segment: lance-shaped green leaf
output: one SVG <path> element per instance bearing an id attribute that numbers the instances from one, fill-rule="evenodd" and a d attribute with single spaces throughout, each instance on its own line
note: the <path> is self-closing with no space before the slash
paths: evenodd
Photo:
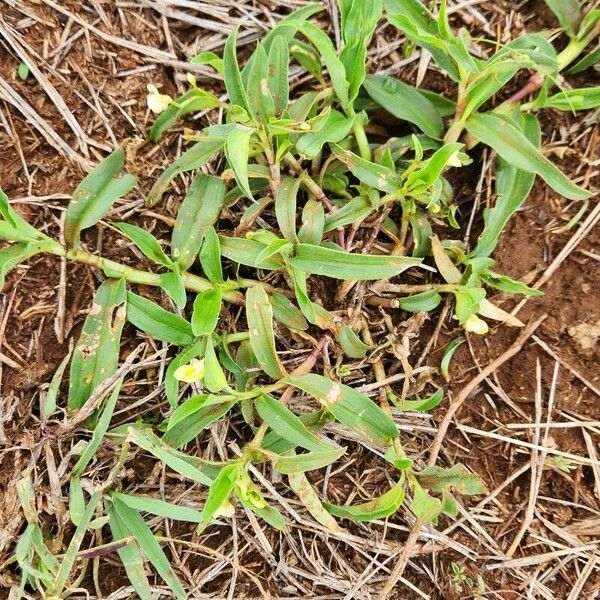
<path id="1" fill-rule="evenodd" d="M 275 116 L 275 104 L 268 85 L 268 77 L 269 67 L 267 54 L 262 43 L 259 42 L 253 55 L 253 60 L 247 84 L 247 96 L 250 109 L 258 122 L 265 124 Z"/>
<path id="2" fill-rule="evenodd" d="M 279 472 L 285 474 L 301 473 L 322 468 L 331 464 L 340 458 L 346 451 L 346 447 L 334 447 L 324 448 L 322 447 L 318 450 L 300 454 L 284 455 L 268 455 L 273 464 L 274 468 Z"/>
<path id="3" fill-rule="evenodd" d="M 68 406 L 71 410 L 81 408 L 98 385 L 114 373 L 118 365 L 121 333 L 125 320 L 127 299 L 124 279 L 108 279 L 97 289 L 92 306 L 85 321 L 80 337 L 74 350 L 70 369 L 68 399 Z"/>
<path id="4" fill-rule="evenodd" d="M 400 178 L 393 170 L 385 166 L 374 163 L 360 157 L 349 150 L 345 150 L 341 147 L 335 144 L 331 144 L 333 153 L 339 161 L 346 165 L 353 175 L 366 185 L 388 193 L 400 192 L 402 185 Z"/>
<path id="5" fill-rule="evenodd" d="M 340 103 L 345 110 L 349 107 L 349 88 L 345 73 L 345 67 L 338 57 L 332 42 L 325 32 L 318 28 L 310 22 L 306 22 L 301 25 L 300 29 L 302 33 L 315 47 L 319 53 L 331 79 L 332 86 Z"/>
<path id="6" fill-rule="evenodd" d="M 457 156 L 463 145 L 459 143 L 451 143 L 439 148 L 428 160 L 423 163 L 421 167 L 410 173 L 406 181 L 406 187 L 411 193 L 416 194 L 422 193 L 436 183 L 444 170 L 450 166 L 462 166 Z"/>
<path id="7" fill-rule="evenodd" d="M 204 358 L 204 383 L 207 389 L 211 392 L 216 393 L 228 388 L 228 384 L 226 376 L 216 354 L 212 339 L 209 335 L 206 339 L 206 348 Z"/>
<path id="8" fill-rule="evenodd" d="M 331 531 L 337 533 L 342 531 L 340 527 L 335 520 L 324 507 L 315 491 L 306 477 L 303 473 L 298 472 L 289 475 L 288 480 L 292 489 L 309 512 L 315 519 L 319 523 Z"/>
<path id="9" fill-rule="evenodd" d="M 227 501 L 233 490 L 238 479 L 242 476 L 243 470 L 243 464 L 236 462 L 223 467 L 211 485 L 201 516 L 202 522 L 205 526 L 214 518 L 219 515 L 219 512 Z"/>
<path id="10" fill-rule="evenodd" d="M 249 105 L 247 94 L 242 79 L 238 64 L 236 52 L 237 33 L 239 29 L 239 25 L 232 30 L 228 37 L 224 48 L 223 59 L 224 77 L 227 93 L 232 104 L 248 109 Z"/>
<path id="11" fill-rule="evenodd" d="M 262 369 L 272 378 L 279 379 L 284 376 L 286 372 L 277 355 L 273 326 L 273 311 L 267 293 L 261 285 L 256 285 L 248 288 L 246 295 L 246 313 L 252 349 Z"/>
<path id="12" fill-rule="evenodd" d="M 266 270 L 275 270 L 283 268 L 285 265 L 282 259 L 278 254 L 262 260 L 258 260 L 265 248 L 265 244 L 254 240 L 248 239 L 225 236 L 219 236 L 222 256 L 240 264 Z"/>
<path id="13" fill-rule="evenodd" d="M 226 187 L 222 180 L 218 177 L 201 174 L 194 179 L 179 209 L 172 235 L 172 255 L 182 270 L 187 270 L 193 263 L 201 247 L 203 238 L 207 232 L 217 221 L 224 204 Z"/>
<path id="14" fill-rule="evenodd" d="M 528 34 L 519 37 L 504 46 L 482 65 L 480 72 L 472 78 L 466 89 L 466 103 L 462 116 L 464 120 L 501 89 L 522 69 L 530 69 L 535 70 L 544 75 L 554 76 L 559 68 L 554 47 L 542 34 Z"/>
<path id="15" fill-rule="evenodd" d="M 194 335 L 210 335 L 216 327 L 220 314 L 222 299 L 221 289 L 218 285 L 213 288 L 199 293 L 194 301 L 191 324 Z"/>
<path id="16" fill-rule="evenodd" d="M 142 253 L 155 263 L 171 268 L 173 263 L 169 257 L 165 253 L 157 239 L 151 233 L 140 227 L 126 222 L 121 222 L 114 225 L 128 238 L 129 238 Z"/>
<path id="17" fill-rule="evenodd" d="M 573 65 L 566 73 L 573 74 L 582 72 L 596 64 L 600 61 L 600 44 L 598 47 Z"/>
<path id="18" fill-rule="evenodd" d="M 493 148 L 506 162 L 521 170 L 537 174 L 558 193 L 571 200 L 582 200 L 588 198 L 591 194 L 575 184 L 540 152 L 514 124 L 510 119 L 495 113 L 488 112 L 471 116 L 466 123 L 466 127 L 469 133 L 487 145 Z"/>
<path id="19" fill-rule="evenodd" d="M 280 117 L 287 108 L 289 100 L 289 82 L 288 78 L 289 60 L 289 48 L 287 38 L 280 34 L 274 36 L 268 55 L 268 78 L 267 76 L 268 87 L 275 106 L 275 114 Z"/>
<path id="20" fill-rule="evenodd" d="M 173 301 L 178 308 L 183 309 L 187 302 L 187 297 L 185 285 L 183 278 L 178 266 L 176 264 L 173 269 L 166 273 L 160 274 L 160 287 Z"/>
<path id="21" fill-rule="evenodd" d="M 56 244 L 53 240 L 44 240 L 44 241 L 33 243 L 14 243 L 5 248 L 0 249 L 0 291 L 4 285 L 6 275 L 14 268 L 29 258 L 37 254 L 44 252 L 52 252 Z"/>
<path id="22" fill-rule="evenodd" d="M 284 294 L 273 293 L 269 297 L 273 311 L 273 317 L 280 323 L 281 323 L 290 329 L 298 331 L 304 331 L 308 328 L 308 324 L 303 314 Z"/>
<path id="23" fill-rule="evenodd" d="M 344 66 L 349 87 L 349 95 L 351 102 L 355 99 L 365 78 L 366 70 L 366 52 L 376 26 L 381 16 L 382 8 L 382 0 L 343 0 L 339 3 L 340 9 L 342 36 L 344 41 L 344 47 L 340 55 L 340 59 Z"/>
<path id="24" fill-rule="evenodd" d="M 248 174 L 248 162 L 250 150 L 250 139 L 254 133 L 253 129 L 238 125 L 233 130 L 227 137 L 225 145 L 225 154 L 230 165 L 233 170 L 237 184 L 243 192 L 245 196 L 251 199 L 253 198 L 249 183 Z"/>
<path id="25" fill-rule="evenodd" d="M 280 401 L 264 393 L 256 400 L 255 405 L 257 412 L 264 422 L 276 433 L 296 446 L 299 446 L 308 450 L 317 452 L 331 449 L 331 445 L 320 439 L 314 434 L 307 429 L 303 422 Z"/>
<path id="26" fill-rule="evenodd" d="M 443 398 L 443 391 L 441 388 L 431 396 L 427 398 L 416 400 L 401 400 L 392 398 L 395 404 L 401 411 L 422 412 L 426 412 L 431 410 L 439 405 Z"/>
<path id="27" fill-rule="evenodd" d="M 218 283 L 223 282 L 223 275 L 221 261 L 221 251 L 219 238 L 213 226 L 206 228 L 199 256 L 203 271 L 208 279 L 213 283 Z"/>
<path id="28" fill-rule="evenodd" d="M 404 481 L 401 479 L 382 495 L 362 504 L 341 506 L 328 503 L 324 503 L 325 508 L 333 515 L 337 517 L 363 522 L 386 518 L 394 514 L 402 504 L 405 496 L 403 487 Z"/>
<path id="29" fill-rule="evenodd" d="M 206 136 L 196 143 L 186 151 L 166 169 L 155 183 L 148 194 L 146 200 L 146 206 L 153 206 L 159 202 L 170 183 L 175 176 L 181 173 L 197 169 L 208 163 L 223 147 L 225 143 L 225 138 L 216 136 Z"/>
<path id="30" fill-rule="evenodd" d="M 361 222 L 376 209 L 367 198 L 360 196 L 351 200 L 339 209 L 332 213 L 325 215 L 324 232 L 328 232 L 347 225 Z"/>
<path id="31" fill-rule="evenodd" d="M 127 429 L 127 436 L 130 441 L 150 453 L 174 471 L 187 478 L 203 485 L 211 485 L 212 479 L 191 462 L 188 455 L 179 452 L 175 449 L 159 438 L 148 429 L 130 426 Z"/>
<path id="32" fill-rule="evenodd" d="M 189 62 L 192 64 L 201 65 L 209 65 L 222 76 L 224 75 L 224 64 L 222 59 L 218 55 L 213 52 L 209 51 L 203 51 L 191 58 Z"/>
<path id="33" fill-rule="evenodd" d="M 345 139 L 352 128 L 354 121 L 354 117 L 346 117 L 338 111 L 334 110 L 329 110 L 327 117 L 319 126 L 316 130 L 302 134 L 298 138 L 296 145 L 297 151 L 303 156 L 308 159 L 314 159 L 321 151 L 323 146 L 327 143 L 336 143 Z"/>
<path id="34" fill-rule="evenodd" d="M 298 240 L 302 243 L 319 245 L 322 240 L 324 230 L 325 218 L 325 213 L 323 203 L 313 198 L 309 198 L 302 210 L 302 224 L 298 232 Z"/>
<path id="35" fill-rule="evenodd" d="M 481 479 L 475 474 L 468 471 L 464 465 L 460 464 L 456 464 L 450 468 L 444 468 L 437 466 L 431 466 L 427 467 L 416 474 L 421 486 L 426 489 L 435 492 L 441 492 L 445 490 L 453 490 L 462 495 L 477 495 L 486 493 L 486 488 Z"/>
<path id="36" fill-rule="evenodd" d="M 282 176 L 275 200 L 275 211 L 278 225 L 282 234 L 286 240 L 293 242 L 297 242 L 296 225 L 296 203 L 298 191 L 300 183 L 300 179 L 286 176 Z"/>
<path id="37" fill-rule="evenodd" d="M 427 49 L 432 55 L 436 63 L 455 81 L 459 81 L 460 77 L 455 61 L 449 54 L 447 45 L 439 34 L 437 22 L 427 8 L 418 0 L 383 0 L 389 22 L 403 32 L 409 40 Z"/>
<path id="38" fill-rule="evenodd" d="M 137 178 L 129 174 L 117 177 L 125 165 L 125 154 L 123 149 L 119 147 L 90 172 L 75 190 L 68 206 L 65 221 L 64 236 L 67 246 L 73 247 L 78 245 L 80 232 L 96 224 L 110 209 L 116 200 L 130 192 L 137 182 Z"/>
<path id="39" fill-rule="evenodd" d="M 440 363 L 440 373 L 446 381 L 450 381 L 449 367 L 453 356 L 455 352 L 461 344 L 465 342 L 465 338 L 459 337 L 450 341 L 444 349 Z"/>
<path id="40" fill-rule="evenodd" d="M 537 289 L 528 286 L 522 282 L 511 278 L 505 275 L 502 275 L 489 270 L 483 270 L 480 275 L 483 281 L 487 286 L 512 294 L 522 294 L 528 296 L 542 296 L 544 293 Z"/>
<path id="41" fill-rule="evenodd" d="M 146 512 L 169 519 L 188 522 L 199 523 L 201 514 L 199 511 L 190 507 L 177 505 L 160 499 L 144 496 L 137 496 L 118 492 L 114 492 L 110 495 L 130 508 L 139 512 Z"/>
<path id="42" fill-rule="evenodd" d="M 484 210 L 484 228 L 479 238 L 473 256 L 488 256 L 492 254 L 498 242 L 499 237 L 511 216 L 518 210 L 529 195 L 534 182 L 535 174 L 518 168 L 501 159 L 498 164 L 496 175 L 495 187 L 497 194 L 496 203 L 492 209 Z M 541 139 L 541 129 L 538 119 L 533 115 L 521 114 L 517 125 L 535 148 L 539 147 Z"/>
<path id="43" fill-rule="evenodd" d="M 162 438 L 165 443 L 175 448 L 179 448 L 196 438 L 200 433 L 226 414 L 236 404 L 236 400 L 226 400 L 215 403 L 209 403 L 209 397 L 215 400 L 219 397 L 200 395 L 188 399 L 178 407 L 169 420 L 167 430 Z"/>
<path id="44" fill-rule="evenodd" d="M 356 334 L 349 325 L 344 325 L 340 328 L 339 335 L 339 342 L 342 349 L 346 356 L 357 359 L 364 358 L 369 348 Z"/>
<path id="45" fill-rule="evenodd" d="M 4 239 L 9 241 L 28 242 L 35 242 L 47 237 L 32 226 L 11 207 L 7 196 L 0 187 L 0 214 L 5 220 L 0 222 L 0 239 Z"/>
<path id="46" fill-rule="evenodd" d="M 185 599 L 187 595 L 180 582 L 171 567 L 168 559 L 154 535 L 139 513 L 135 510 L 131 508 L 113 495 L 112 500 L 114 511 L 118 516 L 122 525 L 126 528 L 130 535 L 134 537 L 140 548 L 162 578 L 171 589 L 178 599 Z"/>
<path id="47" fill-rule="evenodd" d="M 441 303 L 442 299 L 441 295 L 435 290 L 427 290 L 427 291 L 397 299 L 401 309 L 415 313 L 422 312 L 428 312 L 435 309 Z"/>
<path id="48" fill-rule="evenodd" d="M 354 389 L 317 374 L 308 374 L 304 375 L 290 375 L 284 380 L 289 384 L 306 392 L 318 400 L 321 405 L 339 421 L 355 431 L 382 446 L 388 446 L 398 435 L 397 427 L 388 415 L 376 404 L 366 396 Z"/>
<path id="49" fill-rule="evenodd" d="M 72 470 L 72 476 L 77 477 L 82 474 L 100 445 L 105 434 L 108 429 L 119 395 L 123 381 L 122 376 L 115 386 L 99 418 L 90 440 L 86 446 Z"/>
<path id="50" fill-rule="evenodd" d="M 188 346 L 195 340 L 190 323 L 178 315 L 166 310 L 154 302 L 128 291 L 127 296 L 127 319 L 136 327 L 151 337 L 181 346 Z"/>
<path id="51" fill-rule="evenodd" d="M 550 9 L 556 16 L 562 28 L 567 32 L 569 36 L 573 37 L 577 34 L 582 17 L 582 14 L 579 0 L 544 0 Z"/>
<path id="52" fill-rule="evenodd" d="M 369 280 L 386 279 L 394 276 L 412 266 L 419 265 L 422 260 L 403 256 L 355 254 L 330 248 L 308 244 L 295 244 L 294 255 L 289 261 L 292 266 L 305 272 L 339 279 L 356 280 Z"/>
<path id="53" fill-rule="evenodd" d="M 152 595 L 152 591 L 146 575 L 142 555 L 140 549 L 136 542 L 128 541 L 124 546 L 120 547 L 117 551 L 126 572 L 128 578 L 137 594 L 141 600 L 151 600 Z M 130 533 L 111 502 L 107 510 L 109 518 L 109 526 L 112 534 L 112 538 L 115 542 L 126 539 L 130 537 Z"/>
<path id="54" fill-rule="evenodd" d="M 89 525 L 101 496 L 101 492 L 97 491 L 91 497 L 81 516 L 81 519 L 74 532 L 63 558 L 59 568 L 52 582 L 46 591 L 50 597 L 59 597 L 63 595 L 63 591 L 66 586 L 77 557 L 80 548 Z"/>
<path id="55" fill-rule="evenodd" d="M 552 108 L 563 111 L 568 111 L 589 110 L 600 106 L 600 86 L 595 87 L 579 88 L 564 91 L 549 97 L 539 103 L 535 103 L 536 107 L 543 108 Z"/>
<path id="56" fill-rule="evenodd" d="M 426 134 L 435 139 L 442 139 L 444 132 L 444 124 L 434 104 L 423 94 L 413 87 L 389 76 L 379 75 L 369 75 L 365 78 L 364 85 L 365 89 L 371 98 L 387 111 L 399 119 L 407 121 L 414 124 Z"/>
<path id="57" fill-rule="evenodd" d="M 174 125 L 177 120 L 186 114 L 193 112 L 198 112 L 207 109 L 216 108 L 220 106 L 220 101 L 216 96 L 198 88 L 193 88 L 175 100 L 158 116 L 151 129 L 149 135 L 150 139 L 155 142 L 161 137 L 164 132 Z M 193 58 L 190 62 L 194 62 Z"/>

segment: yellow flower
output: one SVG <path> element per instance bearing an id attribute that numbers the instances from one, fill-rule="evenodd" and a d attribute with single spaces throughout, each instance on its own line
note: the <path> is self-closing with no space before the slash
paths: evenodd
<path id="1" fill-rule="evenodd" d="M 233 517 L 235 514 L 235 507 L 226 499 L 217 510 L 214 516 L 217 517 L 221 516 L 224 517 Z"/>
<path id="2" fill-rule="evenodd" d="M 478 335 L 482 335 L 486 334 L 490 330 L 486 322 L 478 317 L 477 315 L 473 314 L 465 321 L 464 326 L 465 330 L 474 333 Z"/>
<path id="3" fill-rule="evenodd" d="M 188 363 L 177 368 L 174 373 L 174 376 L 176 380 L 188 383 L 199 382 L 204 376 L 204 360 L 202 359 L 194 358 Z"/>
<path id="4" fill-rule="evenodd" d="M 173 100 L 170 96 L 165 94 L 161 94 L 155 86 L 151 84 L 147 86 L 148 91 L 147 100 L 147 104 L 151 111 L 158 114 L 162 112 L 171 104 Z"/>

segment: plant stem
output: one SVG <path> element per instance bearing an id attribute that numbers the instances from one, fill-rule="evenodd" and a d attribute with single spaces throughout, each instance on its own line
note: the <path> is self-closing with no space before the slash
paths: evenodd
<path id="1" fill-rule="evenodd" d="M 353 130 L 355 137 L 359 150 L 361 157 L 366 160 L 371 161 L 372 158 L 371 151 L 367 137 L 364 128 L 363 124 L 356 118 L 353 124 Z"/>
<path id="2" fill-rule="evenodd" d="M 107 275 L 123 277 L 127 282 L 156 287 L 160 287 L 161 283 L 160 275 L 155 273 L 139 270 L 106 258 L 88 253 L 77 249 L 66 251 L 66 257 L 73 261 L 90 265 L 103 270 Z M 213 284 L 207 280 L 199 276 L 186 272 L 181 273 L 186 289 L 191 291 L 200 292 L 213 288 Z M 223 298 L 228 301 L 235 304 L 243 305 L 243 298 L 241 293 L 236 290 L 223 290 Z M 230 285 L 236 285 L 232 281 Z"/>

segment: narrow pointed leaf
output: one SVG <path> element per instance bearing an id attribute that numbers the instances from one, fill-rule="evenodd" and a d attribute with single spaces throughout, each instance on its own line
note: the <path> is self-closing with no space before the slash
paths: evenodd
<path id="1" fill-rule="evenodd" d="M 151 233 L 140 227 L 126 222 L 115 223 L 115 226 L 128 238 L 132 241 L 141 252 L 151 260 L 156 263 L 170 268 L 173 263 L 165 253 L 157 239 Z"/>
<path id="2" fill-rule="evenodd" d="M 256 285 L 248 288 L 246 295 L 246 312 L 252 349 L 262 369 L 272 378 L 279 379 L 286 373 L 277 355 L 273 326 L 273 311 L 267 294 L 262 286 Z"/>
<path id="3" fill-rule="evenodd" d="M 124 279 L 108 279 L 97 290 L 92 306 L 83 326 L 82 332 L 73 353 L 69 378 L 68 406 L 71 410 L 81 408 L 98 385 L 114 373 L 118 364 L 121 334 L 125 321 L 127 299 Z"/>
<path id="4" fill-rule="evenodd" d="M 368 75 L 364 82 L 364 87 L 370 97 L 387 111 L 396 117 L 414 124 L 426 134 L 435 139 L 442 139 L 444 132 L 444 126 L 441 116 L 432 102 L 423 94 L 413 87 L 389 76 L 379 75 Z"/>
<path id="5" fill-rule="evenodd" d="M 177 577 L 173 571 L 168 559 L 154 535 L 139 513 L 135 510 L 129 507 L 116 497 L 112 498 L 114 510 L 119 517 L 122 523 L 129 532 L 136 540 L 142 551 L 155 568 L 158 573 L 171 589 L 177 598 L 182 600 L 187 597 L 186 593 Z"/>
<path id="6" fill-rule="evenodd" d="M 216 137 L 206 136 L 187 150 L 162 173 L 149 192 L 146 199 L 146 205 L 151 207 L 158 203 L 171 182 L 175 176 L 181 173 L 197 169 L 208 163 L 223 147 L 225 143 L 225 137 Z"/>
<path id="7" fill-rule="evenodd" d="M 370 399 L 354 389 L 317 374 L 309 374 L 305 375 L 290 375 L 284 380 L 289 384 L 315 397 L 325 409 L 333 415 L 337 420 L 346 425 L 351 429 L 384 447 L 389 445 L 398 435 L 397 427 L 387 414 Z"/>
<path id="8" fill-rule="evenodd" d="M 151 337 L 181 346 L 187 346 L 193 343 L 194 337 L 190 323 L 176 314 L 166 310 L 157 304 L 141 296 L 128 291 L 127 296 L 127 320 Z"/>
<path id="9" fill-rule="evenodd" d="M 474 115 L 467 121 L 466 128 L 471 134 L 484 143 L 490 146 L 508 163 L 521 170 L 537 174 L 558 193 L 571 200 L 582 200 L 587 198 L 592 194 L 575 184 L 540 152 L 514 124 L 511 120 L 494 113 L 483 113 Z"/>
<path id="10" fill-rule="evenodd" d="M 64 236 L 67 246 L 73 247 L 78 245 L 80 232 L 96 224 L 110 209 L 116 200 L 130 192 L 137 182 L 137 178 L 128 174 L 117 177 L 125 165 L 125 154 L 123 149 L 119 147 L 96 167 L 90 173 L 77 187 L 68 206 L 65 221 Z"/>
<path id="11" fill-rule="evenodd" d="M 387 492 L 380 496 L 362 504 L 338 506 L 328 503 L 324 503 L 324 507 L 333 515 L 340 518 L 345 518 L 350 520 L 363 522 L 386 518 L 394 514 L 400 507 L 404 500 L 403 480 L 395 484 Z"/>
<path id="12" fill-rule="evenodd" d="M 289 261 L 294 267 L 305 272 L 339 279 L 356 280 L 373 280 L 390 278 L 413 266 L 420 264 L 422 260 L 403 256 L 355 254 L 339 250 L 308 244 L 296 244 L 294 255 Z"/>
<path id="13" fill-rule="evenodd" d="M 178 211 L 177 217 L 172 236 L 172 255 L 182 270 L 188 270 L 193 263 L 201 247 L 203 238 L 210 228 L 215 224 L 218 219 L 224 204 L 226 188 L 222 180 L 218 177 L 201 174 L 195 178 Z"/>
<path id="14" fill-rule="evenodd" d="M 278 400 L 264 393 L 256 400 L 255 405 L 258 414 L 269 427 L 280 436 L 298 446 L 313 451 L 331 450 L 331 446 L 309 431 L 299 418 L 282 403 Z"/>

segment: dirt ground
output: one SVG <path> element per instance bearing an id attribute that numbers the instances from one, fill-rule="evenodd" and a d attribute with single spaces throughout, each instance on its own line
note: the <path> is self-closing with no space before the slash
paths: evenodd
<path id="1" fill-rule="evenodd" d="M 591 599 L 600 597 L 600 370 L 600 234 L 596 196 L 585 206 L 562 199 L 538 180 L 528 201 L 508 226 L 495 253 L 497 271 L 534 284 L 542 278 L 544 297 L 529 299 L 518 313 L 524 323 L 548 315 L 520 352 L 479 384 L 453 419 L 440 456 L 444 464 L 463 463 L 485 480 L 489 495 L 465 502 L 460 516 L 423 529 L 393 597 L 400 599 L 500 598 Z M 143 196 L 156 176 L 182 150 L 182 127 L 200 128 L 213 116 L 201 116 L 169 132 L 158 146 L 148 140 L 149 117 L 145 99 L 149 82 L 175 97 L 186 87 L 182 62 L 202 50 L 221 51 L 225 35 L 240 21 L 242 42 L 250 44 L 291 7 L 304 1 L 204 2 L 5 0 L 0 6 L 0 185 L 21 213 L 35 225 L 57 236 L 69 197 L 89 166 L 126 138 L 137 148 L 128 168 L 140 176 L 140 188 L 113 210 L 110 220 L 132 219 L 160 236 L 169 232 L 160 216 L 174 216 L 182 194 L 175 193 L 151 212 L 144 207 Z M 81 432 L 48 442 L 50 428 L 40 420 L 39 399 L 77 336 L 100 276 L 83 265 L 63 265 L 59 258 L 38 256 L 10 274 L 0 298 L 0 563 L 0 598 L 7 598 L 19 575 L 9 559 L 24 522 L 13 482 L 28 471 L 35 480 L 40 516 L 51 528 L 53 551 L 64 550 L 72 532 L 67 518 L 69 452 Z M 279 534 L 247 519 L 245 514 L 200 536 L 182 524 L 156 519 L 149 522 L 186 544 L 168 543 L 167 550 L 191 598 L 378 598 L 415 519 L 404 509 L 385 522 L 346 525 L 340 534 L 327 533 L 289 496 L 282 481 L 274 487 L 301 515 L 287 534 Z M 396 415 L 411 456 L 424 458 L 450 402 L 483 368 L 512 345 L 519 331 L 500 325 L 486 338 L 469 338 L 454 355 L 446 400 L 430 416 Z M 544 153 L 581 185 L 598 190 L 600 168 L 598 115 L 543 112 Z M 542 1 L 460 2 L 452 20 L 476 36 L 497 39 L 556 25 Z M 389 485 L 385 463 L 349 440 L 350 463 L 310 481 L 340 503 L 357 487 L 365 499 Z M 147 367 L 136 374 L 117 409 L 116 424 L 157 414 L 166 407 L 153 391 L 166 354 L 126 327 L 122 356 L 145 340 Z M 412 366 L 438 366 L 445 345 L 462 333 L 449 316 L 440 323 L 440 334 L 427 347 L 440 315 L 421 325 L 392 314 L 393 330 L 380 309 L 367 313 L 381 336 L 400 339 L 414 328 L 423 335 L 409 341 Z M 201 503 L 198 490 L 163 470 L 140 452 L 126 464 L 126 490 Z M 479 154 L 470 175 L 455 185 L 465 223 L 474 210 L 473 226 L 465 234 L 473 241 L 482 227 L 481 209 L 493 201 L 491 154 Z M 71 598 L 135 598 L 115 555 L 95 560 Z M 403 54 L 399 35 L 391 28 L 380 29 L 370 53 L 369 69 L 385 70 L 413 84 L 418 76 L 418 53 L 409 60 Z M 87 249 L 149 268 L 106 223 L 83 236 Z M 219 422 L 205 441 L 214 450 L 234 423 Z M 600 85 L 599 72 L 592 70 L 567 80 L 566 85 Z M 97 457 L 97 469 L 110 469 L 116 455 L 108 443 Z M 40 69 L 23 81 L 16 74 L 24 55 Z M 446 85 L 438 72 L 428 71 L 422 86 L 443 91 Z M 222 91 L 221 82 L 197 68 L 196 78 L 210 89 Z M 498 295 L 493 299 L 507 311 L 519 304 L 519 298 Z M 356 376 L 359 384 L 373 382 L 370 370 Z M 106 542 L 100 529 L 90 546 Z M 486 590 L 477 592 L 478 575 Z M 171 597 L 157 579 L 163 597 Z M 319 18 L 329 23 L 327 9 Z"/>

